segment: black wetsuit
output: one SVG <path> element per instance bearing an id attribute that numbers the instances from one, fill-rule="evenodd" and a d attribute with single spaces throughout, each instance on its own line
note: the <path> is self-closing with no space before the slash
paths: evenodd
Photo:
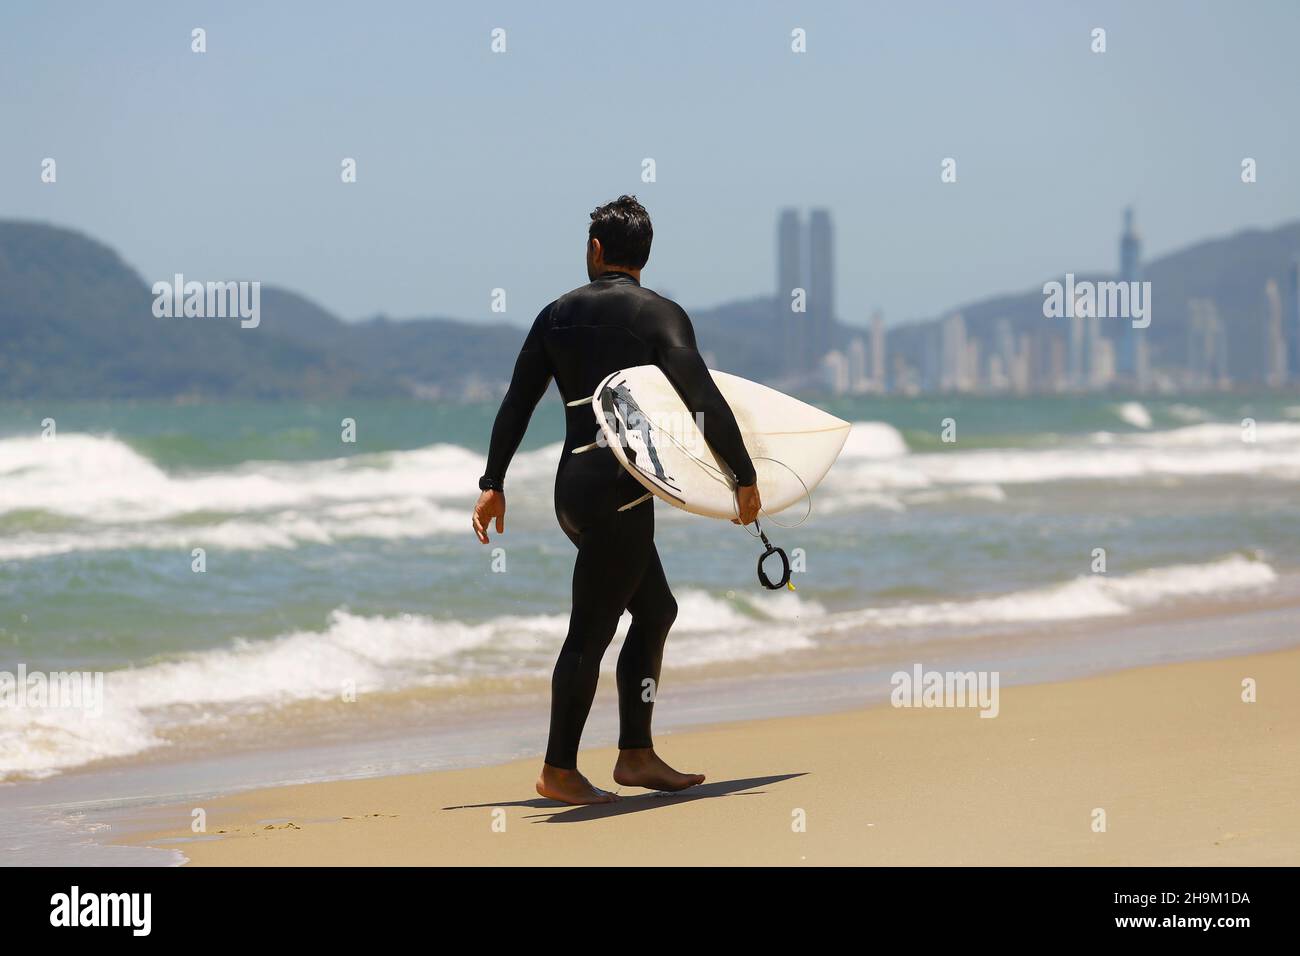
<path id="1" fill-rule="evenodd" d="M 566 437 L 555 485 L 555 509 L 561 528 L 579 549 L 573 573 L 571 623 L 554 671 L 547 763 L 560 768 L 575 768 L 580 736 L 596 690 L 600 661 L 626 608 L 633 619 L 617 664 L 621 749 L 651 747 L 652 688 L 657 691 L 664 641 L 678 611 L 653 542 L 654 512 L 650 501 L 624 511 L 617 510 L 646 494 L 644 488 L 621 465 L 607 446 L 574 455 L 572 449 L 593 443 L 599 431 L 590 406 L 566 407 Z M 526 338 L 492 431 L 486 477 L 501 483 L 535 407 L 554 376 L 564 402 L 591 397 L 603 379 L 621 368 L 651 364 L 662 368 L 700 424 L 706 441 L 731 470 L 739 486 L 752 484 L 756 477 L 732 412 L 715 385 L 699 353 L 689 317 L 677 304 L 645 289 L 628 273 L 609 272 L 556 300 L 541 311 Z"/>

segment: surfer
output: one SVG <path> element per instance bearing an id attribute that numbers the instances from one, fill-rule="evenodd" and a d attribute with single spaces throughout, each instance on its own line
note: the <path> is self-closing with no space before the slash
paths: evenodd
<path id="1" fill-rule="evenodd" d="M 572 453 L 591 443 L 596 427 L 589 404 L 571 407 L 566 403 L 591 397 L 604 378 L 623 368 L 654 364 L 664 372 L 700 425 L 706 441 L 731 471 L 737 487 L 737 524 L 753 523 L 762 507 L 754 469 L 732 412 L 713 381 L 697 347 L 691 320 L 679 305 L 641 286 L 639 276 L 649 256 L 653 236 L 649 214 L 633 196 L 623 196 L 592 211 L 585 257 L 590 283 L 560 297 L 540 311 L 524 342 L 492 430 L 486 468 L 472 520 L 477 538 L 486 545 L 491 524 L 504 531 L 506 471 L 536 406 L 553 377 L 566 404 L 566 435 L 553 493 L 558 524 L 578 549 L 572 580 L 572 609 L 568 632 L 554 668 L 548 748 L 536 788 L 540 795 L 572 804 L 606 803 L 619 797 L 592 785 L 577 769 L 578 743 L 596 691 L 600 662 L 624 610 L 631 612 L 631 624 L 617 663 L 620 733 L 613 779 L 620 785 L 675 792 L 703 782 L 704 775 L 676 771 L 656 754 L 650 731 L 665 639 L 678 611 L 655 546 L 653 498 L 625 510 L 619 509 L 645 496 L 643 488 L 606 446 Z"/>

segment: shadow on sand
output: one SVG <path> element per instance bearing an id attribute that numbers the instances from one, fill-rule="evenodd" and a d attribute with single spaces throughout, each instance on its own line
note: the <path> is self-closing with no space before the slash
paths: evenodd
<path id="1" fill-rule="evenodd" d="M 478 809 L 504 807 L 524 807 L 535 808 L 544 812 L 527 816 L 535 822 L 558 823 L 573 823 L 619 816 L 700 800 L 732 796 L 757 796 L 766 792 L 760 788 L 805 775 L 801 772 L 705 783 L 678 793 L 655 792 L 624 797 L 615 803 L 571 807 L 559 802 L 539 797 L 527 800 L 444 807 L 444 810 Z"/>

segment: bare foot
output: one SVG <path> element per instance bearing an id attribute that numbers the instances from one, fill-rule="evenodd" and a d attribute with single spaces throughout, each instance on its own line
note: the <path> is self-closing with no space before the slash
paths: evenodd
<path id="1" fill-rule="evenodd" d="M 620 799 L 616 794 L 597 788 L 575 769 L 563 769 L 544 764 L 535 786 L 537 793 L 544 797 L 572 805 L 582 805 L 611 803 Z"/>
<path id="2" fill-rule="evenodd" d="M 705 779 L 704 774 L 689 774 L 678 772 L 668 765 L 650 748 L 620 750 L 613 774 L 614 780 L 622 786 L 635 786 L 653 790 L 676 792 L 702 783 Z"/>

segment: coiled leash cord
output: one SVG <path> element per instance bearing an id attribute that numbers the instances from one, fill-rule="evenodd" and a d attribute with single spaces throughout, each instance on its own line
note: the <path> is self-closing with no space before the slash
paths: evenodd
<path id="1" fill-rule="evenodd" d="M 758 559 L 757 566 L 757 575 L 762 586 L 770 590 L 778 590 L 782 588 L 787 588 L 792 591 L 796 588 L 791 581 L 791 566 L 787 555 L 784 549 L 774 546 L 769 540 L 755 519 L 754 523 L 765 549 Z M 777 555 L 781 562 L 782 571 L 779 580 L 774 582 L 765 571 L 764 562 L 773 554 Z"/>
<path id="2" fill-rule="evenodd" d="M 757 574 L 762 587 L 771 590 L 786 588 L 792 591 L 797 590 L 791 580 L 791 565 L 784 549 L 774 546 L 762 530 L 756 517 L 753 525 L 765 549 L 758 559 Z M 805 494 L 808 504 L 805 514 L 795 525 L 783 525 L 767 516 L 772 523 L 783 528 L 797 528 L 806 521 L 811 512 L 811 493 L 797 472 L 779 460 L 757 455 L 753 460 L 757 461 L 762 460 L 770 461 L 790 471 L 804 488 Z M 774 583 L 764 570 L 764 562 L 774 554 L 781 560 L 782 570 L 780 579 Z"/>

